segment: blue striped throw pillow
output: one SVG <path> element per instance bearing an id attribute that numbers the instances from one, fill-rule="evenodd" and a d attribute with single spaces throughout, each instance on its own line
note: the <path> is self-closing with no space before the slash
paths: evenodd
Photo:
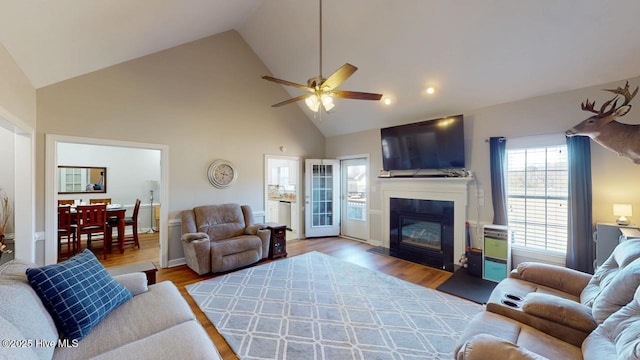
<path id="1" fill-rule="evenodd" d="M 38 295 L 53 318 L 63 339 L 80 340 L 84 337 L 103 319 L 113 310 L 132 297 L 131 292 L 113 278 L 90 250 L 85 249 L 84 251 L 63 262 L 38 268 L 30 268 L 26 270 L 27 277 L 33 289 Z"/>

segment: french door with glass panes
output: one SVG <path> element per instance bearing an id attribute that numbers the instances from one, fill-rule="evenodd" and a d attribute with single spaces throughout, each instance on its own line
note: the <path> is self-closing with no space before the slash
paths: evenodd
<path id="1" fill-rule="evenodd" d="M 305 162 L 305 180 L 306 184 L 305 203 L 305 231 L 306 237 L 338 236 L 340 232 L 340 161 L 333 159 L 307 159 Z"/>

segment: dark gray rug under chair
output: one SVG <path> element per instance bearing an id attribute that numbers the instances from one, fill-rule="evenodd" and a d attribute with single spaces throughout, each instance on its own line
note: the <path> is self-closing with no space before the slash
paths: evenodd
<path id="1" fill-rule="evenodd" d="M 452 359 L 455 344 L 463 329 L 473 316 L 483 309 L 481 305 L 401 280 L 397 278 L 316 252 L 312 252 L 249 268 L 187 286 L 187 291 L 225 339 L 240 359 Z"/>
<path id="2" fill-rule="evenodd" d="M 497 283 L 474 276 L 468 274 L 466 268 L 458 268 L 449 279 L 439 286 L 438 285 L 437 290 L 461 297 L 480 304 L 486 304 L 492 291 L 496 287 Z"/>

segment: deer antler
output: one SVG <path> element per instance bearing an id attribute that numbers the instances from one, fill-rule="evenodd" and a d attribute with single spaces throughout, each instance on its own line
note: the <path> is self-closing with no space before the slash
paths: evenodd
<path id="1" fill-rule="evenodd" d="M 629 91 L 629 84 L 627 80 L 624 90 L 620 87 L 614 90 L 615 89 L 605 89 L 603 90 L 611 92 L 617 95 L 621 95 L 625 97 L 625 102 L 619 106 L 621 107 L 627 105 L 636 95 L 637 94 L 640 87 L 640 86 L 636 87 L 632 95 Z"/>
<path id="2" fill-rule="evenodd" d="M 595 100 L 593 102 L 589 102 L 589 100 L 587 97 L 586 102 L 581 104 L 581 109 L 585 111 L 588 111 L 593 112 L 597 114 L 601 113 L 600 112 L 596 110 L 594 110 Z"/>
<path id="3" fill-rule="evenodd" d="M 640 90 L 640 85 L 631 93 L 629 90 L 629 81 L 623 88 L 609 89 L 604 90 L 614 94 L 613 98 L 603 104 L 599 111 L 594 109 L 595 105 L 595 101 L 586 100 L 582 105 L 582 110 L 592 112 L 597 114 L 587 118 L 565 132 L 566 136 L 587 136 L 604 147 L 622 156 L 629 158 L 636 164 L 640 165 L 640 124 L 627 124 L 614 120 L 617 118 L 625 115 L 631 110 L 632 106 L 630 103 Z M 618 106 L 619 99 L 622 104 Z"/>
<path id="4" fill-rule="evenodd" d="M 605 117 L 610 115 L 622 107 L 628 105 L 631 100 L 635 97 L 640 87 L 636 87 L 632 95 L 629 91 L 629 84 L 627 80 L 624 90 L 621 86 L 616 89 L 603 89 L 606 91 L 616 94 L 613 98 L 605 102 L 601 107 L 599 111 L 594 109 L 595 104 L 595 100 L 591 103 L 587 98 L 586 102 L 581 104 L 582 110 L 591 112 L 596 113 L 598 117 Z M 620 95 L 624 96 L 625 100 L 620 106 L 616 105 Z M 611 105 L 610 110 L 605 110 L 609 105 Z"/>
<path id="5" fill-rule="evenodd" d="M 602 106 L 599 111 L 594 110 L 595 100 L 591 103 L 587 98 L 586 103 L 582 103 L 581 108 L 585 111 L 590 111 L 599 115 L 596 116 L 600 118 L 608 116 L 612 114 L 622 107 L 628 105 L 631 100 L 635 97 L 639 90 L 640 86 L 636 88 L 632 94 L 629 91 L 629 85 L 628 80 L 624 88 L 619 87 L 616 89 L 603 89 L 606 91 L 616 94 L 613 98 L 605 102 Z M 626 100 L 619 106 L 616 105 L 621 94 Z M 610 106 L 609 110 L 605 109 Z"/>

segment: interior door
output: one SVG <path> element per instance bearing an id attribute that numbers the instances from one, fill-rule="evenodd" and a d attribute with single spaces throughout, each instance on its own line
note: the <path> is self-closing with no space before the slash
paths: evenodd
<path id="1" fill-rule="evenodd" d="M 340 189 L 340 161 L 333 159 L 307 159 L 305 162 L 305 210 L 306 237 L 338 236 L 340 232 L 340 203 L 339 199 Z"/>
<path id="2" fill-rule="evenodd" d="M 355 158 L 341 160 L 342 191 L 341 196 L 342 217 L 341 222 L 341 234 L 347 236 L 359 239 L 367 240 L 369 236 L 368 209 L 368 190 L 367 186 L 368 182 L 368 162 L 367 158 Z"/>

